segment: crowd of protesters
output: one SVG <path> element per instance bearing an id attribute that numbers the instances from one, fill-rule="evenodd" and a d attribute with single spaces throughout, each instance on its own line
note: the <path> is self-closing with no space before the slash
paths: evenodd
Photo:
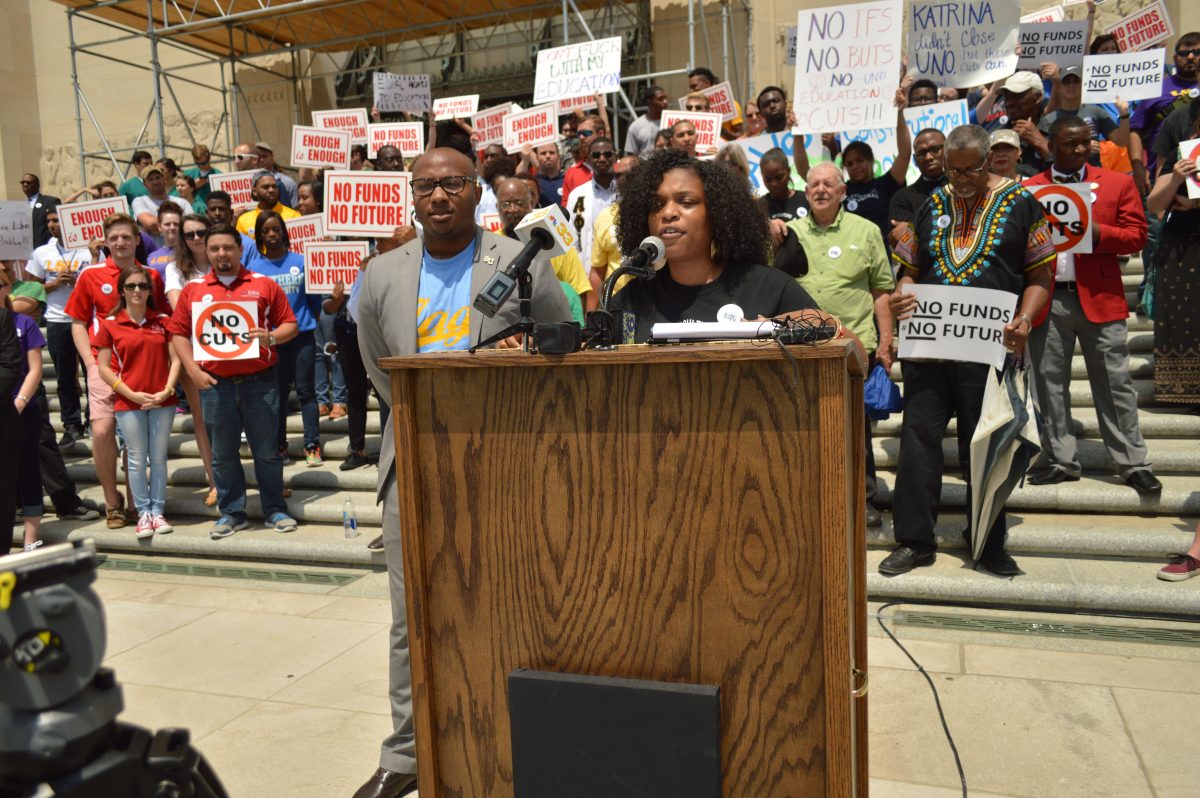
<path id="1" fill-rule="evenodd" d="M 804 145 L 760 153 L 754 182 L 744 142 L 767 133 L 785 134 L 794 120 L 785 89 L 768 85 L 723 122 L 719 146 L 699 151 L 693 124 L 660 125 L 671 101 L 663 87 L 646 85 L 639 97 L 645 109 L 616 141 L 605 107 L 563 118 L 561 141 L 514 153 L 480 141 L 465 119 L 430 125 L 428 151 L 457 150 L 473 162 L 474 222 L 505 238 L 534 207 L 559 205 L 580 243 L 548 263 L 574 321 L 598 308 L 601 283 L 632 245 L 623 232 L 628 213 L 653 215 L 662 186 L 710 197 L 719 185 L 748 198 L 754 219 L 732 216 L 749 237 L 762 219 L 766 248 L 742 253 L 788 278 L 801 291 L 788 302 L 832 314 L 875 363 L 893 370 L 897 321 L 912 311 L 906 282 L 998 288 L 1017 296 L 1017 315 L 1005 334 L 1010 350 L 1031 353 L 1043 423 L 1041 456 L 1029 474 L 1033 485 L 1080 479 L 1069 392 L 1073 351 L 1081 345 L 1105 447 L 1123 480 L 1144 497 L 1161 493 L 1138 425 L 1137 398 L 1128 370 L 1126 297 L 1118 263 L 1140 250 L 1146 273 L 1137 304 L 1155 323 L 1155 402 L 1184 409 L 1200 407 L 1200 333 L 1194 315 L 1200 215 L 1184 188 L 1198 164 L 1177 154 L 1180 141 L 1200 136 L 1200 103 L 1195 102 L 1200 34 L 1186 33 L 1173 44 L 1173 65 L 1160 98 L 1098 107 L 1081 103 L 1081 70 L 1044 65 L 966 92 L 903 76 L 895 94 L 897 157 L 885 170 L 869 144 L 831 130 L 818 138 L 828 159 L 812 164 Z M 206 502 L 221 514 L 210 535 L 222 538 L 248 526 L 239 446 L 250 446 L 267 526 L 282 532 L 294 530 L 281 468 L 291 460 L 286 430 L 293 392 L 298 403 L 306 465 L 323 465 L 320 418 L 349 420 L 349 449 L 342 471 L 374 463 L 366 442 L 370 370 L 361 357 L 355 286 L 339 285 L 327 296 L 306 292 L 303 259 L 289 239 L 288 220 L 322 212 L 322 174 L 302 169 L 295 179 L 278 166 L 270 143 L 237 145 L 232 168 L 253 173 L 253 206 L 235 208 L 228 193 L 211 189 L 213 153 L 202 144 L 193 148 L 191 169 L 138 150 L 128 179 L 82 189 L 64 201 L 124 195 L 132 212 L 107 218 L 102 237 L 81 250 L 64 248 L 56 209 L 64 200 L 42 195 L 36 175 L 21 177 L 34 217 L 35 251 L 0 271 L 0 286 L 19 348 L 9 393 L 20 422 L 6 434 L 27 443 L 5 466 L 16 469 L 11 505 L 20 508 L 26 546 L 36 546 L 45 492 L 60 517 L 91 521 L 102 511 L 109 529 L 133 525 L 139 538 L 167 533 L 168 436 L 176 415 L 189 413 L 208 482 Z M 879 569 L 893 576 L 933 562 L 942 466 L 941 442 L 951 416 L 959 419 L 959 461 L 967 472 L 967 443 L 981 404 L 987 367 L 941 361 L 900 363 L 906 398 L 893 516 L 897 546 Z M 260 358 L 212 365 L 192 358 L 192 298 L 243 298 L 259 304 Z M 702 319 L 710 294 L 754 304 L 744 276 L 725 276 L 719 292 L 669 272 L 652 286 L 620 284 L 614 302 L 646 320 Z M 1024 186 L 1053 182 L 1088 182 L 1093 192 L 1093 254 L 1055 256 L 1044 214 Z M 81 502 L 62 466 L 62 455 L 89 436 L 105 506 L 92 508 Z M 947 132 L 931 128 L 910 133 L 902 111 L 962 96 L 975 124 Z M 416 322 L 422 352 L 464 348 L 467 326 L 439 327 L 421 311 Z M 1003 513 L 978 564 L 1006 577 L 1020 572 L 1005 550 Z M 41 377 L 44 347 L 56 369 L 62 435 L 55 447 Z M 359 145 L 352 150 L 352 169 L 414 170 L 396 148 L 385 146 L 373 158 Z M 370 261 L 425 237 L 420 217 L 371 243 Z M 721 81 L 709 68 L 692 69 L 683 109 L 708 111 L 707 90 Z M 1174 580 L 1200 572 L 1200 539 L 1160 574 Z M 868 422 L 867 524 L 879 524 Z M 667 236 L 697 237 L 685 208 Z M 452 179 L 429 189 L 438 198 L 468 190 Z M 1116 51 L 1114 39 L 1101 35 L 1090 44 L 1092 54 Z M 977 235 L 983 218 L 1000 221 L 996 237 Z M 702 177 L 700 188 L 673 178 L 681 170 Z M 722 225 L 710 216 L 705 234 L 710 243 Z M 125 495 L 118 488 L 117 467 L 127 471 Z M 380 396 L 381 426 L 389 410 Z"/>

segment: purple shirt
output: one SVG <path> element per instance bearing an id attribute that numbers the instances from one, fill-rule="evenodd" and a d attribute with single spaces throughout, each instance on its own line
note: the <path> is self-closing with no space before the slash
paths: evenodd
<path id="1" fill-rule="evenodd" d="M 21 313 L 13 312 L 12 316 L 21 348 L 22 354 L 18 378 L 12 391 L 13 400 L 17 396 L 25 379 L 29 373 L 28 352 L 36 348 L 45 348 L 46 340 L 41 330 L 33 319 Z"/>
<path id="2" fill-rule="evenodd" d="M 166 268 L 174 259 L 174 248 L 164 246 L 155 250 L 148 255 L 146 265 L 155 270 L 165 279 Z"/>
<path id="3" fill-rule="evenodd" d="M 1130 128 L 1139 132 L 1145 149 L 1144 160 L 1146 169 L 1152 181 L 1157 169 L 1157 155 L 1154 149 L 1154 141 L 1163 122 L 1170 113 L 1193 99 L 1192 91 L 1197 88 L 1197 82 L 1180 80 L 1176 75 L 1166 75 L 1163 80 L 1163 91 L 1161 97 L 1137 102 L 1131 115 Z"/>

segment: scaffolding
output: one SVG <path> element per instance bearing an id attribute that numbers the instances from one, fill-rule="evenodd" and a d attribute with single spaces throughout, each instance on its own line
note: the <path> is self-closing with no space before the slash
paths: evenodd
<path id="1" fill-rule="evenodd" d="M 531 95 L 537 51 L 582 40 L 619 36 L 625 39 L 622 88 L 609 111 L 615 128 L 636 118 L 635 87 L 690 71 L 697 63 L 697 35 L 702 36 L 703 62 L 711 67 L 719 63 L 741 97 L 750 93 L 753 48 L 733 46 L 734 15 L 741 15 L 748 41 L 751 24 L 750 0 L 720 0 L 720 62 L 713 61 L 705 5 L 699 0 L 678 0 L 686 9 L 686 23 L 687 61 L 678 67 L 654 70 L 666 59 L 654 56 L 651 0 L 277 0 L 59 0 L 66 8 L 81 180 L 86 186 L 89 161 L 109 162 L 114 177 L 125 178 L 130 153 L 143 148 L 164 156 L 181 155 L 197 144 L 207 144 L 217 162 L 228 160 L 242 130 L 260 137 L 253 105 L 238 79 L 254 75 L 254 88 L 275 84 L 290 92 L 294 124 L 302 124 L 317 85 L 329 84 L 338 107 L 369 105 L 371 73 L 381 70 L 430 74 L 436 97 L 467 86 L 481 95 L 481 105 Z M 80 82 L 81 62 L 95 57 L 149 73 L 150 101 L 134 144 L 114 147 L 105 131 L 105 108 L 93 106 Z M 219 120 L 206 140 L 199 139 L 175 90 L 183 84 L 213 94 Z M 190 145 L 167 142 L 164 110 L 167 103 L 178 113 Z M 100 25 L 106 36 L 81 42 L 78 21 L 84 19 Z M 482 63 L 501 50 L 517 54 L 500 65 Z M 85 118 L 100 143 L 89 149 L 85 136 Z M 145 61 L 126 54 L 144 46 Z M 163 54 L 173 54 L 179 62 L 164 66 Z M 107 51 L 119 46 L 120 56 Z"/>

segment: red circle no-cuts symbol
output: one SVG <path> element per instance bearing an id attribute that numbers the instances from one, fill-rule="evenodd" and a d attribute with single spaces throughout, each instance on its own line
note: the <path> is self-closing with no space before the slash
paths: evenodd
<path id="1" fill-rule="evenodd" d="M 1187 157 L 1200 165 L 1200 143 L 1195 147 L 1194 147 Z M 1191 182 L 1197 186 L 1200 186 L 1200 172 L 1195 172 L 1190 177 Z"/>
<path id="2" fill-rule="evenodd" d="M 251 313 L 241 306 L 232 303 L 214 302 L 205 306 L 196 319 L 194 327 L 200 349 L 213 360 L 227 360 L 234 359 L 248 351 L 253 343 L 253 339 L 243 335 L 256 326 L 256 320 Z M 212 317 L 217 312 L 224 314 L 227 320 L 230 315 L 236 316 L 237 327 L 244 325 L 244 330 L 237 330 L 232 326 Z M 223 333 L 223 344 L 206 343 L 201 335 L 212 332 Z"/>
<path id="3" fill-rule="evenodd" d="M 1089 214 L 1089 210 L 1083 198 L 1075 191 L 1063 185 L 1050 185 L 1038 192 L 1038 196 L 1048 220 L 1051 224 L 1056 238 L 1055 249 L 1058 254 L 1068 252 L 1078 246 L 1087 232 Z M 1068 214 L 1053 214 L 1050 209 L 1061 205 L 1063 201 L 1069 204 Z M 1073 232 L 1066 226 L 1073 222 L 1081 222 L 1079 232 Z"/>

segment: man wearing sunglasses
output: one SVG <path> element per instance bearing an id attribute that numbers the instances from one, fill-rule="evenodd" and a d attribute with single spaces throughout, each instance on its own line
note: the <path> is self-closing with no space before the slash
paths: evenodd
<path id="1" fill-rule="evenodd" d="M 1147 193 L 1157 173 L 1158 156 L 1155 150 L 1155 142 L 1164 120 L 1175 110 L 1193 101 L 1200 67 L 1200 32 L 1189 32 L 1180 37 L 1176 44 L 1174 52 L 1174 73 L 1163 76 L 1161 97 L 1137 102 L 1129 122 L 1129 126 L 1133 136 L 1138 137 L 1144 151 L 1143 161 L 1134 160 L 1134 177 L 1143 194 Z"/>
<path id="2" fill-rule="evenodd" d="M 565 200 L 575 188 L 587 182 L 592 178 L 593 170 L 589 157 L 589 149 L 597 137 L 608 136 L 605 123 L 597 116 L 586 116 L 577 126 L 578 147 L 573 154 L 574 164 L 568 168 L 564 174 L 562 189 L 562 196 Z"/>
<path id="3" fill-rule="evenodd" d="M 607 137 L 597 137 L 588 150 L 588 158 L 592 173 L 592 178 L 571 191 L 567 198 L 566 207 L 569 223 L 575 232 L 581 252 L 589 256 L 592 251 L 593 231 L 596 218 L 605 208 L 617 199 L 617 184 L 615 173 L 617 155 L 613 141 Z"/>
<path id="4" fill-rule="evenodd" d="M 483 230 L 474 221 L 480 190 L 472 158 L 452 148 L 435 148 L 420 156 L 413 166 L 411 183 L 416 217 L 423 235 L 373 259 L 358 281 L 356 314 L 361 355 L 372 382 L 381 396 L 390 396 L 390 377 L 377 365 L 379 357 L 462 350 L 515 322 L 519 315 L 515 297 L 490 320 L 472 307 L 473 299 L 496 270 L 505 268 L 522 248 L 520 243 Z M 390 696 L 394 732 L 382 744 L 379 768 L 355 794 L 355 798 L 394 798 L 414 792 L 417 786 L 407 625 L 393 446 L 393 415 L 383 429 L 377 499 L 383 503 L 383 537 L 388 569 L 393 618 L 390 643 Z M 549 263 L 542 258 L 529 269 L 533 279 L 532 316 L 539 322 L 570 321 L 568 302 Z M 501 347 L 519 346 L 517 339 L 507 339 Z"/>

